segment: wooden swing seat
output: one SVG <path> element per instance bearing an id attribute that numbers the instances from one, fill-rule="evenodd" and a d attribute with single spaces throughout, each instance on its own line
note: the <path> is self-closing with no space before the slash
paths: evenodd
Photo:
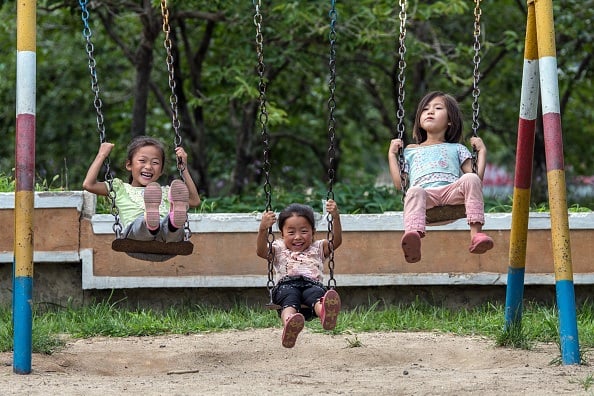
<path id="1" fill-rule="evenodd" d="M 266 304 L 266 308 L 272 310 L 280 310 L 282 307 L 279 305 L 270 302 Z M 303 309 L 310 309 L 310 307 L 304 304 L 302 304 L 301 307 Z"/>
<path id="2" fill-rule="evenodd" d="M 431 208 L 426 211 L 426 225 L 433 225 L 446 224 L 454 221 L 458 219 L 466 217 L 465 206 L 463 203 L 458 205 L 454 205 L 438 206 Z"/>
<path id="3" fill-rule="evenodd" d="M 125 253 L 134 258 L 150 261 L 166 261 L 178 255 L 186 256 L 192 254 L 193 250 L 193 244 L 188 240 L 176 242 L 142 241 L 125 238 L 117 238 L 112 243 L 112 250 Z"/>

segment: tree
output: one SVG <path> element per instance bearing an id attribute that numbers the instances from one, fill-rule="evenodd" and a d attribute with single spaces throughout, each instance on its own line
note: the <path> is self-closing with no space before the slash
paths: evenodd
<path id="1" fill-rule="evenodd" d="M 262 183 L 261 167 L 262 149 L 259 127 L 257 60 L 253 2 L 189 0 L 169 3 L 171 48 L 174 61 L 175 91 L 184 146 L 190 152 L 191 170 L 204 196 L 251 193 Z M 327 176 L 329 2 L 262 2 L 266 94 L 271 140 L 271 172 L 273 187 L 288 190 L 321 186 Z M 336 1 L 338 13 L 336 58 L 337 182 L 370 185 L 386 168 L 386 150 L 395 131 L 398 60 L 399 6 L 391 0 Z M 158 1 L 105 1 L 92 3 L 91 22 L 108 136 L 117 146 L 112 163 L 117 173 L 122 171 L 125 144 L 135 133 L 156 136 L 172 146 L 169 75 Z M 77 189 L 97 148 L 93 107 L 78 1 L 41 1 L 38 19 L 38 104 L 37 169 L 41 179 L 60 174 L 65 188 Z M 473 3 L 466 0 L 408 2 L 406 52 L 406 125 L 410 127 L 416 102 L 428 89 L 452 92 L 461 102 L 470 127 L 473 69 Z M 482 2 L 481 29 L 480 134 L 489 146 L 490 161 L 513 168 L 520 98 L 526 9 L 520 0 L 504 0 L 496 2 Z M 592 18 L 593 1 L 562 0 L 554 2 L 562 115 L 567 167 L 574 174 L 591 174 L 594 164 L 591 145 L 592 129 L 592 37 L 588 23 Z M 7 136 L 14 136 L 14 107 L 15 53 L 0 53 L 0 65 L 6 76 L 0 84 L 0 96 L 6 101 L 0 126 Z M 3 3 L 0 42 L 15 48 L 14 2 Z M 535 162 L 535 190 L 544 185 L 544 156 L 538 132 Z M 1 148 L 0 171 L 9 174 L 14 147 L 13 139 Z M 533 201 L 542 201 L 543 193 L 533 194 Z M 175 173 L 173 160 L 167 168 Z"/>

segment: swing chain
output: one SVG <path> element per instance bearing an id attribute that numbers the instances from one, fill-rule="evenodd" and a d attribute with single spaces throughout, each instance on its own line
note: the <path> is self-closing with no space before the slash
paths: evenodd
<path id="1" fill-rule="evenodd" d="M 330 21 L 330 30 L 329 37 L 330 45 L 329 68 L 330 73 L 329 80 L 329 93 L 328 108 L 329 112 L 328 127 L 328 134 L 329 144 L 328 155 L 329 159 L 328 176 L 328 185 L 327 200 L 334 199 L 333 186 L 336 174 L 335 170 L 336 142 L 336 122 L 334 114 L 336 106 L 335 94 L 336 82 L 336 32 L 335 27 L 337 19 L 337 12 L 335 6 L 335 0 L 331 0 L 331 9 L 329 13 Z M 334 227 L 332 215 L 328 212 L 327 217 L 328 230 L 327 235 L 329 254 L 329 262 L 328 260 L 329 274 L 328 287 L 332 289 L 336 287 L 336 281 L 334 278 L 334 269 L 335 265 L 334 258 Z"/>
<path id="2" fill-rule="evenodd" d="M 171 30 L 169 20 L 169 11 L 166 0 L 161 0 L 160 4 L 163 22 L 162 23 L 162 29 L 165 34 L 164 42 L 164 46 L 166 50 L 166 63 L 169 76 L 168 77 L 169 86 L 171 91 L 170 100 L 172 124 L 175 134 L 174 142 L 175 148 L 182 147 L 182 138 L 179 130 L 181 125 L 178 112 L 178 100 L 176 92 L 175 65 L 172 47 L 172 41 L 170 37 Z M 177 157 L 177 166 L 181 180 L 185 182 L 183 173 L 186 169 L 186 165 L 181 157 Z M 191 230 L 189 226 L 189 219 L 186 219 L 184 227 L 184 240 L 189 240 L 191 236 Z"/>
<path id="3" fill-rule="evenodd" d="M 100 97 L 100 90 L 96 67 L 96 60 L 94 56 L 94 46 L 91 39 L 92 35 L 92 31 L 89 25 L 89 12 L 87 8 L 88 0 L 79 0 L 79 4 L 81 9 L 81 17 L 84 25 L 83 30 L 83 36 L 86 41 L 86 50 L 88 57 L 88 65 L 91 77 L 91 89 L 94 94 L 94 99 L 93 103 L 96 111 L 97 130 L 99 135 L 100 144 L 107 142 L 105 128 L 104 117 L 102 109 L 102 101 Z M 113 187 L 113 175 L 111 169 L 109 156 L 104 160 L 105 174 L 105 180 L 108 185 L 108 197 L 111 207 L 111 212 L 115 220 L 112 228 L 117 238 L 121 237 L 123 227 L 120 222 L 119 214 L 119 210 L 116 205 L 116 193 Z"/>
<path id="4" fill-rule="evenodd" d="M 397 96 L 397 137 L 402 140 L 404 139 L 405 131 L 405 125 L 404 121 L 405 113 L 404 109 L 405 93 L 405 83 L 406 79 L 405 72 L 407 64 L 405 60 L 406 48 L 405 42 L 406 36 L 406 22 L 407 18 L 406 7 L 407 5 L 406 0 L 400 0 L 399 3 L 400 8 L 399 15 L 400 26 L 399 33 L 399 46 L 397 51 L 399 56 L 398 63 L 398 72 L 397 79 L 398 83 Z M 401 188 L 403 193 L 402 199 L 403 203 L 408 185 L 408 173 L 406 169 L 406 165 L 402 146 L 398 152 L 398 160 L 400 172 Z"/>
<path id="5" fill-rule="evenodd" d="M 478 137 L 479 119 L 479 112 L 480 108 L 479 104 L 480 88 L 479 90 L 480 72 L 479 68 L 481 59 L 480 56 L 481 45 L 480 40 L 481 32 L 480 23 L 480 19 L 482 12 L 480 6 L 480 0 L 475 0 L 474 17 L 473 44 L 474 53 L 473 60 L 474 67 L 473 76 L 473 89 L 472 93 L 473 99 L 472 107 L 473 113 L 473 120 L 472 124 L 473 136 Z M 477 173 L 477 159 L 478 153 L 473 148 L 472 159 L 472 169 L 474 173 Z"/>
<path id="6" fill-rule="evenodd" d="M 256 70 L 259 77 L 259 104 L 260 112 L 259 119 L 261 130 L 261 137 L 264 147 L 262 169 L 265 177 L 264 190 L 266 202 L 265 207 L 265 211 L 272 211 L 272 199 L 270 177 L 270 137 L 267 126 L 268 120 L 268 114 L 266 104 L 266 91 L 265 70 L 262 29 L 262 22 L 263 18 L 260 12 L 261 4 L 261 0 L 254 0 L 253 4 L 255 7 L 254 23 L 256 27 L 256 35 L 255 39 L 257 52 L 258 62 Z M 275 238 L 271 227 L 269 227 L 267 239 L 268 243 L 268 252 L 267 256 L 268 268 L 268 276 L 267 285 L 270 295 L 270 303 L 272 303 L 272 290 L 275 284 L 274 279 L 274 269 L 273 265 L 274 261 L 273 244 Z"/>
<path id="7" fill-rule="evenodd" d="M 178 115 L 178 100 L 176 92 L 176 84 L 174 68 L 174 57 L 172 51 L 172 41 L 170 37 L 171 30 L 169 22 L 169 12 L 166 0 L 161 0 L 161 11 L 163 20 L 162 29 L 165 34 L 164 45 L 167 53 L 166 56 L 166 62 L 169 75 L 169 85 L 171 92 L 170 99 L 170 103 L 172 115 L 172 123 L 175 133 L 174 143 L 176 148 L 182 146 L 182 138 L 179 129 L 181 124 Z M 181 176 L 183 180 L 182 172 L 186 169 L 180 157 L 178 160 L 178 168 Z"/>

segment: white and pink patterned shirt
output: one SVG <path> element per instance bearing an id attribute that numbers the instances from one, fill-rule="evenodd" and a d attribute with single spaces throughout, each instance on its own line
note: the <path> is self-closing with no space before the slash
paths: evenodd
<path id="1" fill-rule="evenodd" d="M 325 258 L 324 253 L 324 240 L 316 240 L 305 250 L 301 252 L 296 252 L 292 251 L 286 247 L 282 239 L 273 240 L 273 246 L 275 254 L 274 263 L 276 274 L 276 278 L 277 282 L 286 276 L 303 276 L 310 279 L 321 282 L 323 281 L 323 270 Z"/>

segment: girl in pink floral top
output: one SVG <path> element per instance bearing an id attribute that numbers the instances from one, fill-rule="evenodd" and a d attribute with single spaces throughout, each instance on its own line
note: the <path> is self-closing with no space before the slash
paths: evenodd
<path id="1" fill-rule="evenodd" d="M 337 316 L 340 310 L 340 297 L 334 289 L 328 289 L 322 284 L 324 263 L 330 252 L 329 242 L 325 239 L 314 241 L 315 227 L 314 211 L 310 206 L 299 204 L 291 204 L 278 215 L 278 225 L 282 239 L 275 239 L 272 245 L 277 283 L 272 292 L 273 302 L 281 307 L 279 312 L 283 325 L 282 346 L 289 348 L 294 346 L 298 335 L 304 326 L 304 322 L 315 316 L 319 317 L 324 330 L 332 330 L 336 326 Z M 259 257 L 267 258 L 269 253 L 268 230 L 277 220 L 275 213 L 267 210 L 262 216 L 257 239 L 257 253 Z M 333 223 L 333 249 L 338 248 L 342 242 L 342 232 L 338 208 L 334 200 L 327 200 L 326 211 L 331 214 Z"/>

